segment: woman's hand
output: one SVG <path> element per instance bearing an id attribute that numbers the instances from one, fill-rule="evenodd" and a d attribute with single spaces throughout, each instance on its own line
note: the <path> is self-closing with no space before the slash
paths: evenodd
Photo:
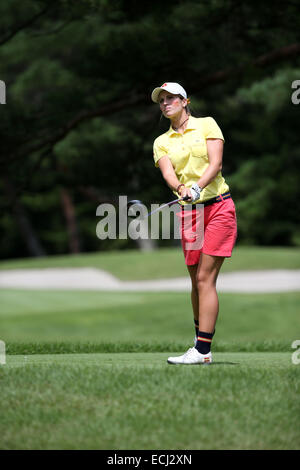
<path id="1" fill-rule="evenodd" d="M 184 186 L 181 186 L 178 191 L 179 196 L 182 198 L 186 197 L 187 195 L 189 198 L 189 200 L 192 200 L 192 196 L 191 189 Z"/>
<path id="2" fill-rule="evenodd" d="M 194 202 L 200 199 L 200 194 L 202 190 L 203 189 L 199 187 L 197 183 L 194 183 L 191 188 L 192 202 Z"/>
<path id="3" fill-rule="evenodd" d="M 200 194 L 202 190 L 195 182 L 191 188 L 187 188 L 183 185 L 178 189 L 178 193 L 182 198 L 188 196 L 188 197 L 191 202 L 195 202 L 196 201 L 200 198 Z"/>

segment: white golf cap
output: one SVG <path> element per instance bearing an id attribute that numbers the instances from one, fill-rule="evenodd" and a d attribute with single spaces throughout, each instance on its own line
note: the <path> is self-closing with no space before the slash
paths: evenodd
<path id="1" fill-rule="evenodd" d="M 172 94 L 176 95 L 180 95 L 184 98 L 187 99 L 187 94 L 185 90 L 180 84 L 172 82 L 167 82 L 160 86 L 161 87 L 156 87 L 152 92 L 151 96 L 152 100 L 156 103 L 158 103 L 158 98 L 160 93 L 165 90 Z"/>

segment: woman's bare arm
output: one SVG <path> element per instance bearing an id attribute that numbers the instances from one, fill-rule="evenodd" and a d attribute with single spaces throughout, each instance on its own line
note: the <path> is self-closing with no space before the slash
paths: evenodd
<path id="1" fill-rule="evenodd" d="M 204 188 L 217 176 L 218 172 L 222 170 L 223 150 L 224 143 L 222 139 L 207 139 L 207 146 L 209 165 L 201 177 L 197 182 L 199 187 Z"/>
<path id="2" fill-rule="evenodd" d="M 168 156 L 166 155 L 159 159 L 158 164 L 161 171 L 162 175 L 165 180 L 167 184 L 172 190 L 176 191 L 179 185 L 181 184 L 176 175 L 172 164 Z"/>

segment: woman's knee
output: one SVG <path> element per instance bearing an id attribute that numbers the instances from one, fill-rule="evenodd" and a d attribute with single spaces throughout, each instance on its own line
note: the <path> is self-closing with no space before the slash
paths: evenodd
<path id="1" fill-rule="evenodd" d="M 209 288 L 215 288 L 216 286 L 216 281 L 215 276 L 211 273 L 206 272 L 200 270 L 197 274 L 195 282 L 196 290 L 197 288 L 198 293 L 202 290 Z"/>
<path id="2" fill-rule="evenodd" d="M 192 292 L 193 290 L 196 294 L 198 292 L 197 281 L 197 265 L 192 265 L 194 266 L 188 266 L 188 269 L 190 276 L 192 287 Z"/>

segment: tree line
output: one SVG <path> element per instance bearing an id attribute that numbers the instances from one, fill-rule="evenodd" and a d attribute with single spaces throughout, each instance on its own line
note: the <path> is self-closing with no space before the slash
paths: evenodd
<path id="1" fill-rule="evenodd" d="M 152 144 L 154 139 L 169 126 L 150 99 L 151 89 L 166 81 L 177 81 L 185 87 L 191 100 L 192 113 L 197 117 L 214 116 L 225 136 L 223 173 L 230 186 L 237 208 L 239 231 L 238 243 L 295 246 L 300 245 L 298 172 L 300 165 L 298 127 L 300 107 L 291 102 L 292 83 L 300 77 L 299 17 L 296 2 L 265 1 L 259 4 L 234 0 L 153 2 L 90 0 L 26 0 L 21 3 L 12 0 L 1 4 L 0 53 L 1 68 L 0 79 L 6 84 L 6 104 L 1 105 L 0 204 L 1 258 L 129 248 L 135 246 L 132 240 L 99 241 L 95 234 L 97 206 L 104 202 L 116 203 L 120 194 L 149 204 L 167 201 L 173 197 L 153 163 Z"/>

